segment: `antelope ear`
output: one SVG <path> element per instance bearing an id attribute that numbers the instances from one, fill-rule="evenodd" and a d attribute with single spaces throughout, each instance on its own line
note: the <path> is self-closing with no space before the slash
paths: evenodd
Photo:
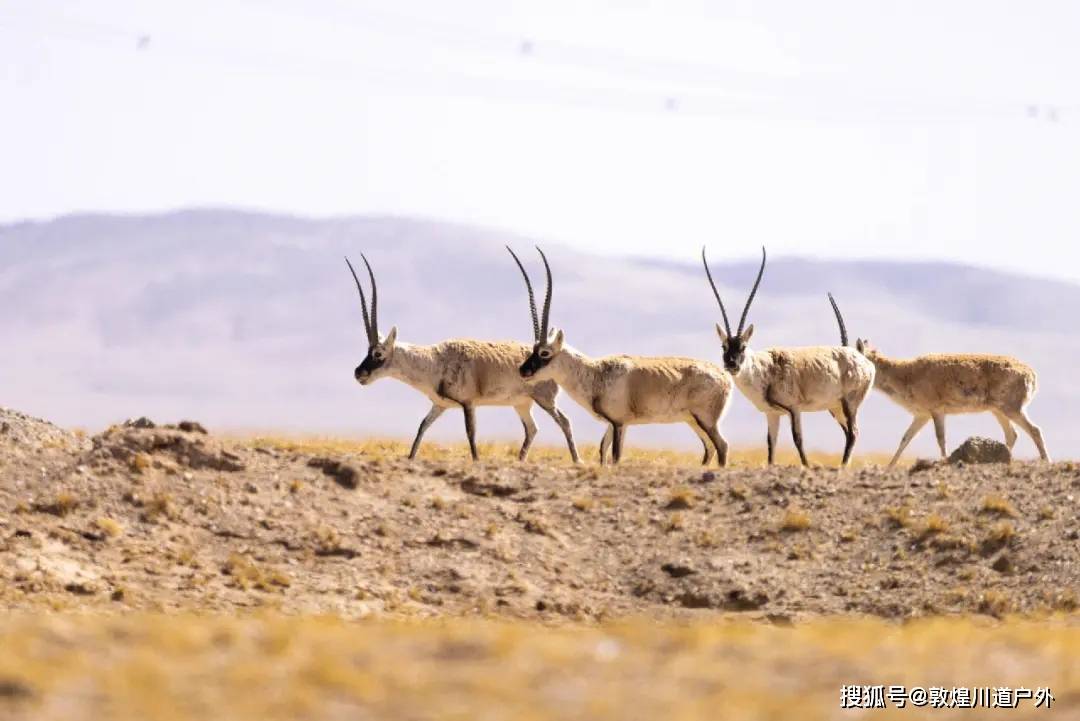
<path id="1" fill-rule="evenodd" d="M 866 347 L 866 343 L 862 338 L 858 338 L 855 345 L 856 349 L 859 353 L 865 353 Z"/>
<path id="2" fill-rule="evenodd" d="M 560 353 L 564 344 L 564 333 L 562 329 L 553 329 L 550 339 L 549 344 L 553 353 Z"/>
<path id="3" fill-rule="evenodd" d="M 396 343 L 397 330 L 396 326 L 393 326 L 383 342 L 384 346 L 388 349 L 392 349 Z"/>
<path id="4" fill-rule="evenodd" d="M 753 333 L 754 329 L 754 325 L 752 324 L 742 332 L 741 338 L 744 344 L 749 341 Z"/>
<path id="5" fill-rule="evenodd" d="M 722 342 L 722 343 L 726 344 L 728 340 L 728 337 L 720 323 L 716 323 L 715 327 L 718 335 Z"/>

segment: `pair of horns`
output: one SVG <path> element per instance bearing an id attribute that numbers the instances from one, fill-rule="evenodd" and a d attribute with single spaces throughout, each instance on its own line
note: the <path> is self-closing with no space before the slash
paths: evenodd
<path id="1" fill-rule="evenodd" d="M 754 284 L 744 307 L 739 323 L 737 332 L 732 334 L 726 311 L 714 281 L 707 261 L 704 246 L 702 250 L 702 258 L 706 273 L 713 292 L 721 311 L 726 332 L 729 337 L 733 335 L 737 336 L 742 334 L 751 304 L 755 296 L 761 281 L 766 262 L 766 252 L 763 245 L 762 250 L 762 262 Z"/>
<path id="2" fill-rule="evenodd" d="M 549 330 L 549 318 L 552 293 L 552 276 L 549 264 L 542 250 L 538 246 L 536 248 L 544 263 L 546 274 L 546 291 L 542 315 L 538 316 L 534 293 L 528 274 L 519 258 L 510 247 L 505 247 L 513 257 L 523 276 L 527 288 L 534 333 L 534 340 L 539 343 L 547 338 Z"/>
<path id="3" fill-rule="evenodd" d="M 376 345 L 379 341 L 377 311 L 377 288 L 374 274 L 365 256 L 360 254 L 367 269 L 371 283 L 372 295 L 370 317 L 366 299 L 362 285 L 349 259 L 345 258 L 346 262 L 353 277 L 361 299 L 364 324 L 370 346 Z"/>

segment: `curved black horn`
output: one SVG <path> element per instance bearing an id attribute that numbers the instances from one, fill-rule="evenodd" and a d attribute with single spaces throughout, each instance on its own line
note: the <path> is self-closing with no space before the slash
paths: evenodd
<path id="1" fill-rule="evenodd" d="M 708 279 L 714 295 L 721 311 L 727 336 L 731 336 L 730 324 L 723 304 L 721 298 L 714 281 L 708 264 L 706 258 L 706 250 L 703 245 L 702 252 L 702 259 Z"/>
<path id="2" fill-rule="evenodd" d="M 541 340 L 540 335 L 540 328 L 537 310 L 534 293 L 528 274 L 520 260 L 509 246 L 505 246 L 513 257 L 522 274 L 526 284 L 534 333 L 534 340 L 538 342 Z"/>
<path id="3" fill-rule="evenodd" d="M 745 324 L 749 309 L 760 284 L 765 266 L 766 260 L 766 253 L 764 245 L 762 249 L 763 256 L 761 265 L 758 274 L 743 311 L 739 324 L 737 334 L 741 335 Z"/>
<path id="4" fill-rule="evenodd" d="M 366 299 L 362 286 L 349 259 L 345 257 L 346 262 L 353 277 L 362 303 L 362 307 L 363 319 L 366 333 L 368 338 L 369 344 L 371 343 L 371 326 Z"/>
<path id="5" fill-rule="evenodd" d="M 370 265 L 362 252 L 361 256 L 367 268 L 372 288 L 371 315 L 371 327 L 370 331 L 372 344 L 378 343 L 379 339 L 378 326 L 377 301 L 377 287 L 374 275 Z"/>
<path id="6" fill-rule="evenodd" d="M 848 346 L 848 337 L 846 327 L 840 311 L 836 302 L 831 292 L 827 293 L 827 294 L 839 325 L 841 337 L 841 346 Z"/>
<path id="7" fill-rule="evenodd" d="M 549 324 L 550 309 L 553 285 L 552 280 L 552 274 L 546 257 L 541 249 L 537 246 L 536 248 L 542 259 L 545 266 L 547 287 L 545 297 L 541 318 L 541 342 L 546 341 L 550 329 Z"/>

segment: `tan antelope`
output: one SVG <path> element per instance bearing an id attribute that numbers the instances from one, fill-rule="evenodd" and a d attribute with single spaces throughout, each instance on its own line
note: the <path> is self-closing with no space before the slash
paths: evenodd
<path id="1" fill-rule="evenodd" d="M 372 297 L 370 317 L 363 288 L 350 262 L 345 258 L 361 298 L 363 317 L 369 345 L 367 355 L 354 372 L 355 379 L 364 386 L 384 376 L 398 379 L 426 395 L 432 402 L 431 409 L 421 422 L 409 454 L 410 459 L 415 458 L 425 432 L 447 408 L 462 407 L 464 414 L 466 432 L 473 460 L 478 460 L 475 436 L 475 407 L 480 406 L 512 406 L 521 419 L 525 435 L 518 460 L 525 460 L 537 430 L 531 413 L 534 402 L 553 418 L 565 435 L 571 457 L 575 463 L 579 462 L 570 421 L 555 404 L 559 386 L 554 382 L 526 383 L 518 370 L 531 351 L 527 345 L 514 341 L 494 342 L 470 340 L 450 340 L 427 346 L 398 342 L 396 325 L 383 339 L 378 333 L 377 287 L 370 264 L 362 254 L 371 282 Z"/>
<path id="2" fill-rule="evenodd" d="M 711 274 L 703 248 L 702 259 L 711 288 L 720 308 L 724 325 L 715 324 L 723 346 L 724 367 L 732 374 L 739 389 L 767 418 L 768 463 L 773 465 L 776 439 L 782 414 L 790 418 L 793 440 L 803 465 L 809 465 L 802 443 L 801 412 L 828 411 L 840 425 L 846 436 L 842 465 L 848 465 L 858 434 L 857 412 L 874 382 L 874 365 L 855 349 L 847 347 L 847 331 L 833 296 L 828 296 L 840 328 L 841 345 L 780 348 L 753 351 L 747 346 L 754 329 L 753 323 L 744 329 L 749 309 L 762 279 L 766 261 L 765 248 L 757 277 L 744 307 L 736 333 L 732 334 L 724 306 Z"/>
<path id="3" fill-rule="evenodd" d="M 1042 460 L 1049 461 L 1040 428 L 1031 421 L 1025 410 L 1037 390 L 1037 376 L 1033 369 L 1016 359 L 1006 356 L 983 354 L 930 354 L 908 359 L 896 359 L 885 356 L 872 347 L 868 340 L 858 339 L 855 347 L 876 366 L 875 387 L 914 416 L 912 422 L 903 436 L 890 465 L 894 465 L 915 435 L 932 419 L 941 455 L 946 457 L 945 416 L 949 414 L 991 412 L 1002 428 L 1007 446 L 1012 450 L 1018 434 L 1011 424 L 1019 425 L 1033 439 Z"/>
<path id="4" fill-rule="evenodd" d="M 538 317 L 535 299 L 528 274 L 517 255 L 508 247 L 524 278 L 528 294 L 534 337 L 532 352 L 520 367 L 520 376 L 534 380 L 554 380 L 578 403 L 595 417 L 608 425 L 600 445 L 600 463 L 604 463 L 610 445 L 614 464 L 621 460 L 625 430 L 628 425 L 687 422 L 704 445 L 703 465 L 710 464 L 715 451 L 720 467 L 727 464 L 728 445 L 718 429 L 732 392 L 732 381 L 720 367 L 708 362 L 679 357 L 646 357 L 623 355 L 590 358 L 566 343 L 563 330 L 550 327 L 549 320 L 553 286 L 550 267 L 542 251 L 537 247 L 545 267 L 547 285 L 542 317 Z"/>

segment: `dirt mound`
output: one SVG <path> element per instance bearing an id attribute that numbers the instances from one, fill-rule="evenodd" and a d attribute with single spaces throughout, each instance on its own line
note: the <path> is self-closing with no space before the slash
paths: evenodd
<path id="1" fill-rule="evenodd" d="M 245 467 L 239 456 L 223 447 L 220 443 L 206 437 L 206 430 L 197 423 L 186 421 L 177 426 L 166 426 L 159 428 L 143 419 L 120 426 L 114 426 L 91 439 L 92 449 L 83 461 L 99 470 L 111 463 L 140 472 L 150 466 L 175 470 L 182 468 L 197 470 L 208 469 L 233 472 L 242 471 Z"/>
<path id="2" fill-rule="evenodd" d="M 291 612 L 331 612 L 347 616 L 480 614 L 593 619 L 629 615 L 671 616 L 733 614 L 782 622 L 823 614 L 854 613 L 896 618 L 955 612 L 1002 614 L 1076 608 L 1080 583 L 1080 543 L 1077 528 L 1080 466 L 1072 463 L 932 467 L 913 475 L 902 469 L 734 468 L 717 472 L 642 460 L 613 469 L 563 464 L 407 460 L 380 447 L 323 444 L 311 451 L 223 439 L 196 430 L 134 423 L 109 429 L 87 441 L 58 430 L 58 445 L 16 457 L 11 446 L 0 446 L 0 608 L 75 607 L 223 610 L 268 606 Z"/>
<path id="3" fill-rule="evenodd" d="M 11 447 L 15 446 L 30 450 L 46 447 L 63 445 L 74 441 L 75 435 L 44 420 L 32 417 L 14 410 L 0 407 L 0 446 Z"/>

